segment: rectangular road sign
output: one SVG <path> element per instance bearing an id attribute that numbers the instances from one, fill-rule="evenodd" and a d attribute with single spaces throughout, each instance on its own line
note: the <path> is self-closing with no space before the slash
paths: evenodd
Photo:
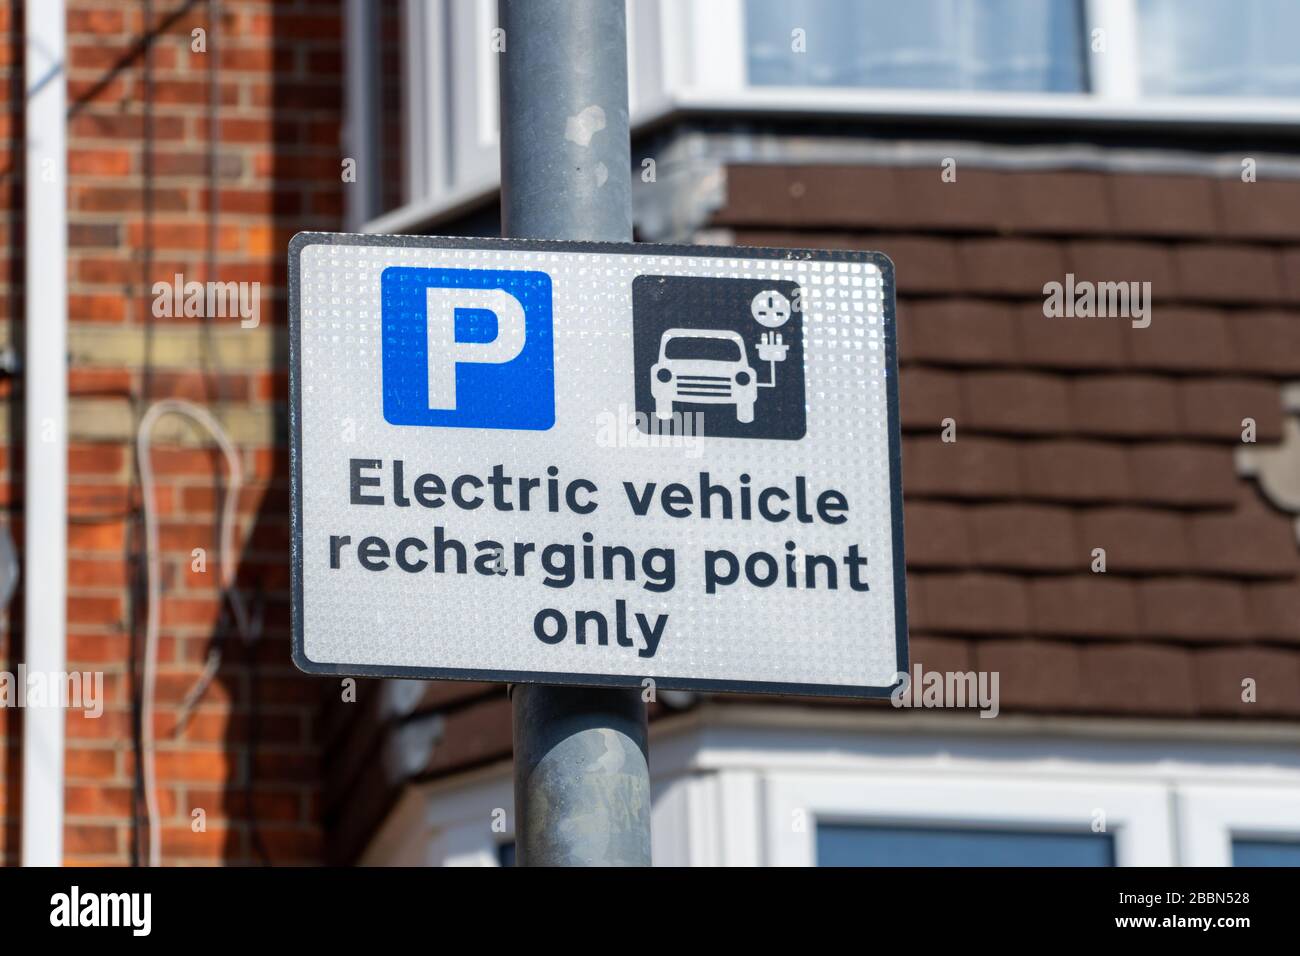
<path id="1" fill-rule="evenodd" d="M 878 253 L 302 233 L 290 243 L 293 650 L 298 667 L 313 673 L 623 686 L 847 696 L 886 696 L 907 665 L 893 265 Z"/>

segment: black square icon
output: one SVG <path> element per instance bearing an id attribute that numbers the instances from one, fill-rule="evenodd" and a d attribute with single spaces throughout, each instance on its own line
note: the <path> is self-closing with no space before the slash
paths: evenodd
<path id="1" fill-rule="evenodd" d="M 750 279 L 640 275 L 633 282 L 635 394 L 638 427 L 649 434 L 800 440 L 806 433 L 803 326 L 800 290 L 796 282 Z"/>

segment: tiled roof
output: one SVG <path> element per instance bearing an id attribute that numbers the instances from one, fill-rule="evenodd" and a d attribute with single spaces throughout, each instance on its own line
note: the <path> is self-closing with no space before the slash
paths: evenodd
<path id="1" fill-rule="evenodd" d="M 1293 517 L 1272 507 L 1233 464 L 1245 417 L 1255 419 L 1259 444 L 1283 439 L 1283 385 L 1300 377 L 1300 183 L 1123 173 L 959 171 L 956 182 L 943 182 L 938 168 L 754 166 L 729 167 L 727 198 L 714 223 L 732 230 L 737 244 L 880 249 L 897 265 L 906 532 L 913 658 L 931 669 L 998 669 L 1004 710 L 1090 714 L 1291 718 L 1300 716 L 1300 559 Z M 1135 328 L 1127 320 L 1045 318 L 1043 287 L 1071 273 L 1078 280 L 1151 282 L 1151 327 Z M 1241 701 L 1244 678 L 1257 681 L 1257 702 Z M 1094 548 L 1105 548 L 1106 573 L 1091 572 Z M 957 441 L 941 441 L 941 421 L 955 421 Z"/>

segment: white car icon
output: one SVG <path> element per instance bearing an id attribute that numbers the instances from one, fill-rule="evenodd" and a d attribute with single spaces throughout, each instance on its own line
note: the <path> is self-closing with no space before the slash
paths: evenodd
<path id="1" fill-rule="evenodd" d="M 674 402 L 736 405 L 737 422 L 753 423 L 758 384 L 754 370 L 749 364 L 744 340 L 737 332 L 725 330 L 673 328 L 664 332 L 661 339 L 658 362 L 650 369 L 651 389 L 655 404 L 655 414 L 660 419 L 672 418 Z"/>

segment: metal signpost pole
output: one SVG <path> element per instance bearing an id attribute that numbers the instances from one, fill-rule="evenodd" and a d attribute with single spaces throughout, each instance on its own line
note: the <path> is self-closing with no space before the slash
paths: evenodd
<path id="1" fill-rule="evenodd" d="M 625 3 L 621 0 L 499 0 L 499 27 L 503 29 L 500 78 L 502 217 L 503 235 L 516 238 L 627 241 L 632 238 Z M 518 683 L 512 690 L 516 848 L 520 865 L 648 865 L 650 861 L 650 804 L 645 707 L 637 689 L 596 689 Z"/>

